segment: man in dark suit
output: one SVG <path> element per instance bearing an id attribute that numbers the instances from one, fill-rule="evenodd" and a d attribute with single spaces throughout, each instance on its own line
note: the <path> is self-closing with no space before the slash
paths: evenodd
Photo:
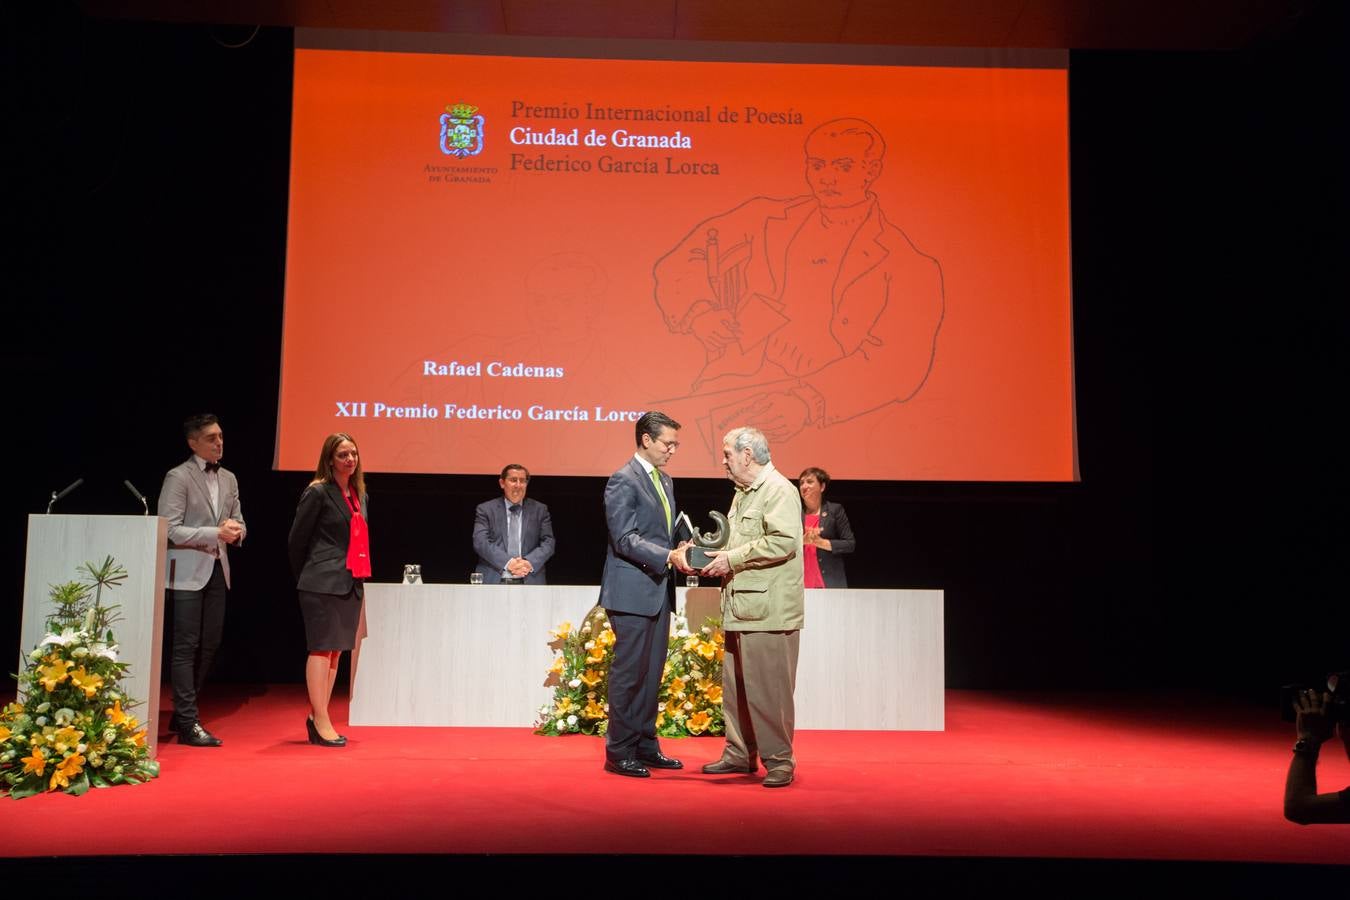
<path id="1" fill-rule="evenodd" d="M 530 476 L 524 466 L 511 464 L 503 468 L 499 482 L 504 497 L 481 503 L 476 509 L 473 533 L 473 547 L 478 556 L 476 571 L 482 574 L 484 583 L 546 585 L 545 563 L 554 554 L 555 544 L 550 515 L 547 506 L 525 496 Z"/>
<path id="2" fill-rule="evenodd" d="M 608 614 L 616 638 L 614 659 L 609 676 L 605 769 L 615 774 L 648 778 L 650 768 L 681 769 L 682 762 L 662 755 L 656 735 L 658 697 L 667 650 L 670 617 L 675 601 L 674 567 L 689 572 L 682 545 L 677 548 L 673 533 L 677 513 L 672 480 L 662 470 L 678 447 L 678 423 L 661 412 L 647 412 L 637 422 L 635 432 L 637 450 L 632 459 L 609 478 L 605 491 L 604 504 L 609 538 L 599 601 Z"/>
<path id="3" fill-rule="evenodd" d="M 200 414 L 186 419 L 183 432 L 194 455 L 167 473 L 157 503 L 157 512 L 168 520 L 168 552 L 166 582 L 173 609 L 173 641 L 171 671 L 175 710 L 171 726 L 185 745 L 202 747 L 219 746 L 222 742 L 201 725 L 197 699 L 222 638 L 227 590 L 231 584 L 227 546 L 241 543 L 246 533 L 241 510 L 237 481 L 233 473 L 219 466 L 223 451 L 223 434 L 216 415 Z"/>

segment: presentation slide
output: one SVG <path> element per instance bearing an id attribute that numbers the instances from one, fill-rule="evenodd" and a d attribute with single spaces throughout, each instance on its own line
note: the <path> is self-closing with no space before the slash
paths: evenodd
<path id="1" fill-rule="evenodd" d="M 368 472 L 492 473 L 515 461 L 542 475 L 608 475 L 632 452 L 633 423 L 644 410 L 660 409 L 681 422 L 681 447 L 668 468 L 676 476 L 719 477 L 723 434 L 749 424 L 769 435 L 775 463 L 790 475 L 815 464 L 838 478 L 963 481 L 1065 481 L 1077 478 L 1072 349 L 1067 72 L 1065 65 L 1014 65 L 950 51 L 900 65 L 450 53 L 383 35 L 372 50 L 349 36 L 297 31 L 286 284 L 276 467 L 311 471 L 325 434 L 348 431 L 358 442 Z"/>

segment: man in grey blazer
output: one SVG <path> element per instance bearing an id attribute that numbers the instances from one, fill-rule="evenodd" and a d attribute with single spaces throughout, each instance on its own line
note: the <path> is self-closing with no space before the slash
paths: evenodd
<path id="1" fill-rule="evenodd" d="M 610 477 L 605 489 L 604 504 L 609 538 L 599 601 L 606 610 L 617 641 L 608 686 L 609 717 L 606 735 L 606 771 L 625 776 L 650 777 L 649 768 L 681 769 L 682 762 L 662 755 L 656 733 L 658 698 L 667 651 L 670 618 L 675 598 L 674 568 L 689 572 L 682 545 L 677 547 L 673 527 L 678 514 L 671 479 L 662 470 L 678 447 L 679 423 L 660 412 L 647 412 L 637 422 L 635 432 L 637 450 L 632 459 Z"/>
<path id="2" fill-rule="evenodd" d="M 168 551 L 166 581 L 173 609 L 173 641 L 171 675 L 174 698 L 174 715 L 171 725 L 184 745 L 204 747 L 219 746 L 222 742 L 201 726 L 197 699 L 223 635 L 227 588 L 231 584 L 227 546 L 241 543 L 246 532 L 240 505 L 238 486 L 234 474 L 219 466 L 223 451 L 223 432 L 215 415 L 198 414 L 184 421 L 184 433 L 193 456 L 167 473 L 157 503 L 157 512 L 168 520 Z"/>
<path id="3" fill-rule="evenodd" d="M 510 463 L 502 471 L 499 481 L 504 496 L 482 503 L 476 508 L 473 532 L 473 547 L 479 559 L 475 570 L 482 574 L 484 583 L 546 585 L 545 563 L 554 554 L 555 544 L 548 506 L 525 496 L 530 476 L 524 466 Z"/>

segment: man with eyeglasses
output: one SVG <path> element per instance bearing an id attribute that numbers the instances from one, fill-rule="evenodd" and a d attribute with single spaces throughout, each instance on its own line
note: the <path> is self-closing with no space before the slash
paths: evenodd
<path id="1" fill-rule="evenodd" d="M 672 480 L 663 470 L 678 447 L 679 423 L 662 412 L 645 412 L 635 426 L 636 452 L 626 464 L 611 476 L 605 488 L 604 505 L 609 537 L 599 603 L 607 612 L 616 638 L 614 659 L 609 675 L 605 771 L 629 777 L 649 777 L 651 768 L 680 769 L 683 763 L 662 754 L 655 731 L 659 692 L 667 650 L 670 617 L 675 605 L 675 570 L 689 572 L 684 549 L 674 538 L 677 510 Z"/>

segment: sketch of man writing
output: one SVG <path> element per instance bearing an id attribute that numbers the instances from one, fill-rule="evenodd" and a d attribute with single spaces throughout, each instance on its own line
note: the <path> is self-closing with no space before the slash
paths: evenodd
<path id="1" fill-rule="evenodd" d="M 931 372 L 944 307 L 943 276 L 939 260 L 920 251 L 906 234 L 887 220 L 870 188 L 880 175 L 886 147 L 882 135 L 864 119 L 841 118 L 817 126 L 805 141 L 805 176 L 812 193 L 788 199 L 754 197 L 734 209 L 700 223 L 654 267 L 655 299 L 671 332 L 692 335 L 704 348 L 707 360 L 692 382 L 690 397 L 702 398 L 708 435 L 721 435 L 723 422 L 757 427 L 773 441 L 787 441 L 809 425 L 823 428 L 914 397 Z"/>

